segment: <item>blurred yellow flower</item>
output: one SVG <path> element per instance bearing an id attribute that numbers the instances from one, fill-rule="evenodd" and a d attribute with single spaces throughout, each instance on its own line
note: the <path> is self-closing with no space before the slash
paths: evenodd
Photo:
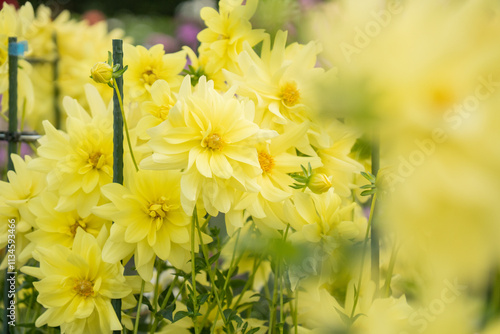
<path id="1" fill-rule="evenodd" d="M 14 219 L 16 227 L 16 252 L 17 256 L 16 261 L 18 266 L 22 265 L 31 258 L 31 252 L 34 246 L 25 237 L 27 233 L 31 231 L 33 227 L 38 227 L 35 220 L 36 216 L 29 208 L 30 204 L 36 199 L 38 199 L 40 195 L 47 186 L 45 175 L 28 169 L 27 164 L 33 159 L 29 156 L 25 156 L 25 160 L 16 154 L 11 155 L 14 166 L 14 170 L 7 173 L 8 182 L 0 181 L 0 215 L 1 219 L 0 224 L 0 248 L 4 248 L 7 244 L 8 236 L 8 225 L 10 219 Z M 4 269 L 7 264 L 7 257 L 4 257 L 0 268 Z"/>
<path id="2" fill-rule="evenodd" d="M 252 47 L 264 39 L 265 33 L 263 29 L 252 29 L 252 25 L 249 21 L 255 12 L 258 4 L 258 0 L 248 0 L 243 6 L 241 1 L 220 1 L 219 6 L 219 12 L 212 8 L 206 7 L 201 10 L 200 14 L 207 27 L 198 34 L 198 39 L 201 43 L 199 49 L 200 57 L 207 57 L 208 63 L 212 63 L 216 69 L 220 69 L 224 68 L 234 70 L 238 67 L 236 65 L 238 54 L 243 50 L 243 46 L 246 41 Z"/>

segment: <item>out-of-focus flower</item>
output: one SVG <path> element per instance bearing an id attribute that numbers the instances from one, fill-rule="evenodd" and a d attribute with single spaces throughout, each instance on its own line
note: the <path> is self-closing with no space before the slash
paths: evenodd
<path id="1" fill-rule="evenodd" d="M 232 70 L 237 70 L 236 64 L 239 53 L 243 51 L 244 42 L 254 46 L 264 39 L 265 33 L 262 29 L 253 29 L 249 20 L 255 12 L 257 5 L 257 0 L 248 0 L 243 6 L 240 1 L 228 1 L 222 0 L 219 4 L 219 12 L 210 7 L 206 7 L 202 9 L 200 14 L 207 27 L 198 34 L 198 39 L 201 43 L 199 49 L 199 53 L 207 56 L 215 65 L 215 67 L 220 69 L 224 68 Z"/>
<path id="2" fill-rule="evenodd" d="M 25 156 L 25 160 L 14 153 L 11 157 L 14 165 L 14 170 L 7 173 L 8 182 L 0 181 L 0 199 L 2 204 L 0 206 L 1 225 L 0 240 L 0 248 L 6 247 L 8 239 L 8 228 L 9 220 L 15 220 L 16 242 L 15 247 L 17 256 L 16 260 L 16 264 L 20 266 L 30 259 L 34 245 L 29 243 L 29 240 L 24 236 L 37 226 L 35 221 L 36 215 L 30 211 L 29 206 L 33 200 L 39 197 L 47 185 L 45 174 L 29 170 L 27 165 L 31 160 L 31 156 Z M 5 268 L 7 264 L 7 257 L 4 257 L 1 268 Z"/>
<path id="3" fill-rule="evenodd" d="M 90 11 L 86 11 L 82 16 L 83 19 L 89 23 L 89 25 L 93 25 L 99 22 L 107 20 L 105 15 L 102 11 L 98 10 L 88 10 Z"/>
<path id="4" fill-rule="evenodd" d="M 184 45 L 188 46 L 192 49 L 196 49 L 198 47 L 198 43 L 197 36 L 201 29 L 199 25 L 193 22 L 185 22 L 178 26 L 176 30 L 176 36 L 179 41 Z"/>

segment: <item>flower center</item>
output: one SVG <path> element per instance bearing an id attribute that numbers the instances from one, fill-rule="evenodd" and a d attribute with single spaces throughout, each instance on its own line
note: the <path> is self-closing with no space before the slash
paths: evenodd
<path id="1" fill-rule="evenodd" d="M 82 221 L 80 218 L 80 220 L 76 220 L 74 224 L 70 226 L 70 232 L 73 237 L 75 236 L 78 228 L 82 228 L 85 232 L 86 230 L 86 224 L 83 219 Z"/>
<path id="2" fill-rule="evenodd" d="M 299 103 L 300 98 L 300 94 L 296 83 L 292 81 L 293 82 L 287 82 L 281 89 L 281 98 L 283 102 L 286 106 L 291 107 Z"/>
<path id="3" fill-rule="evenodd" d="M 142 79 L 141 80 L 146 84 L 147 84 L 151 86 L 158 78 L 157 79 L 156 71 L 149 66 L 148 66 L 142 75 Z"/>
<path id="4" fill-rule="evenodd" d="M 88 163 L 94 168 L 100 169 L 104 163 L 104 156 L 99 152 L 94 152 L 96 153 L 91 153 L 89 156 Z"/>
<path id="5" fill-rule="evenodd" d="M 157 117 L 163 120 L 166 120 L 169 113 L 171 107 L 169 106 L 160 106 L 157 112 Z"/>
<path id="6" fill-rule="evenodd" d="M 207 147 L 212 150 L 217 150 L 222 151 L 224 144 L 224 143 L 220 135 L 216 133 L 214 133 L 204 138 L 203 142 L 203 146 Z"/>
<path id="7" fill-rule="evenodd" d="M 83 296 L 86 297 L 92 296 L 94 294 L 92 281 L 91 282 L 87 280 L 81 280 L 77 279 L 74 286 L 73 285 L 73 290 L 78 294 Z"/>
<path id="8" fill-rule="evenodd" d="M 274 161 L 273 157 L 269 154 L 265 152 L 261 151 L 258 155 L 258 159 L 260 164 L 261 169 L 265 172 L 270 172 L 274 166 Z"/>
<path id="9" fill-rule="evenodd" d="M 149 210 L 149 215 L 156 223 L 156 227 L 157 231 L 161 227 L 163 222 L 163 218 L 165 218 L 168 212 L 176 208 L 176 206 L 168 204 L 167 199 L 163 196 L 161 196 L 156 202 L 150 203 Z"/>

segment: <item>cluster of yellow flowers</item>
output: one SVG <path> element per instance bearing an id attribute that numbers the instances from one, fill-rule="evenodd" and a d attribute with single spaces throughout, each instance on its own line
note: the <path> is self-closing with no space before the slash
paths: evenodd
<path id="1" fill-rule="evenodd" d="M 41 125 L 43 120 L 49 120 L 55 124 L 56 120 L 55 109 L 61 107 L 62 97 L 71 96 L 79 101 L 86 108 L 85 92 L 80 88 L 87 83 L 93 84 L 98 88 L 101 95 L 107 102 L 112 98 L 112 92 L 95 83 L 88 77 L 88 64 L 93 64 L 102 59 L 102 54 L 106 53 L 113 38 L 122 38 L 124 34 L 119 28 L 109 32 L 105 22 L 101 22 L 91 25 L 85 21 L 78 21 L 71 18 L 69 11 L 63 11 L 53 20 L 51 8 L 40 4 L 35 13 L 32 4 L 28 2 L 16 11 L 15 6 L 4 3 L 0 16 L 0 94 L 2 94 L 2 114 L 8 109 L 8 37 L 17 37 L 18 41 L 27 43 L 27 49 L 19 64 L 19 84 L 18 95 L 19 117 L 23 119 L 27 127 L 40 132 L 44 131 Z M 61 114 L 62 120 L 64 124 L 64 113 Z"/>
<path id="2" fill-rule="evenodd" d="M 106 333 L 126 327 L 136 333 L 141 321 L 150 333 L 346 333 L 468 333 L 480 327 L 470 317 L 478 308 L 478 300 L 467 296 L 465 281 L 482 291 L 481 281 L 454 261 L 444 232 L 464 241 L 470 217 L 483 219 L 471 237 L 478 248 L 483 239 L 498 236 L 497 192 L 461 196 L 451 178 L 459 176 L 442 168 L 450 163 L 462 164 L 461 153 L 478 159 L 458 133 L 451 133 L 441 152 L 436 147 L 447 123 L 464 113 L 444 110 L 444 122 L 438 113 L 463 98 L 468 84 L 444 82 L 448 68 L 436 65 L 461 45 L 456 41 L 421 60 L 434 41 L 416 41 L 422 50 L 412 58 L 406 44 L 392 45 L 402 31 L 414 29 L 407 21 L 422 19 L 433 9 L 449 30 L 471 21 L 485 29 L 498 28 L 498 12 L 489 12 L 489 20 L 478 20 L 486 9 L 499 8 L 488 0 L 457 5 L 450 14 L 441 13 L 442 5 L 391 2 L 381 7 L 378 1 L 368 1 L 372 19 L 359 14 L 359 8 L 347 0 L 328 3 L 312 14 L 312 31 L 319 26 L 334 42 L 288 43 L 288 32 L 279 30 L 273 35 L 249 23 L 259 6 L 258 0 L 220 0 L 219 9 L 203 8 L 200 15 L 208 28 L 199 33 L 200 46 L 196 53 L 188 48 L 166 55 L 162 45 L 147 48 L 124 44 L 123 111 L 131 141 L 124 154 L 124 184 L 113 183 L 113 105 L 109 103 L 117 70 L 102 61 L 118 32 L 106 33 L 104 25 L 92 26 L 69 20 L 67 12 L 51 22 L 48 8 L 41 6 L 35 18 L 29 2 L 18 11 L 6 4 L 0 14 L 0 31 L 4 40 L 0 50 L 0 92 L 6 96 L 6 36 L 15 35 L 30 46 L 28 57 L 58 57 L 60 70 L 57 84 L 63 93 L 64 130 L 57 129 L 48 119 L 41 122 L 44 131 L 34 158 L 12 155 L 15 171 L 8 171 L 8 182 L 0 181 L 0 248 L 7 245 L 9 218 L 16 221 L 17 269 L 39 280 L 33 283 L 37 302 L 47 309 L 36 318 L 36 326 L 60 327 L 61 333 Z M 381 170 L 377 178 L 369 174 L 372 122 L 359 122 L 360 117 L 387 121 L 390 126 L 379 126 L 384 166 L 390 166 L 403 154 L 410 154 L 409 161 L 415 160 L 413 142 L 427 154 L 428 163 L 401 182 L 401 166 Z M 35 129 L 55 101 L 45 98 L 44 68 L 22 61 L 20 93 Z M 489 92 L 489 100 L 481 100 L 486 111 L 475 120 L 492 128 L 499 115 L 493 112 L 496 83 L 483 82 L 479 93 Z M 465 259 L 468 266 L 484 272 L 497 261 L 498 245 L 490 241 L 485 251 L 473 250 L 482 260 Z M 487 167 L 465 166 L 485 184 L 492 181 L 500 156 L 488 147 L 491 159 Z M 497 59 L 486 52 L 488 43 L 471 33 L 465 37 L 489 63 Z M 441 213 L 437 206 L 453 209 L 451 201 L 472 207 L 466 215 Z M 387 62 L 387 49 L 414 63 Z M 474 142 L 479 126 L 459 128 Z M 464 75 L 464 79 L 490 68 L 477 64 Z M 351 23 L 356 34 L 352 42 L 342 41 Z M 472 191 L 482 188 L 465 179 L 460 185 Z M 492 333 L 496 330 L 486 317 L 481 326 Z M 116 314 L 112 300 L 121 300 L 122 313 Z M 439 218 L 447 231 L 431 230 Z M 365 214 L 367 195 L 372 195 L 370 214 Z M 500 310 L 494 299 L 486 316 Z M 425 78 L 436 67 L 436 82 Z M 370 237 L 372 242 L 371 262 L 367 260 Z M 402 140 L 391 145 L 397 135 Z M 458 252 L 465 257 L 468 249 Z"/>

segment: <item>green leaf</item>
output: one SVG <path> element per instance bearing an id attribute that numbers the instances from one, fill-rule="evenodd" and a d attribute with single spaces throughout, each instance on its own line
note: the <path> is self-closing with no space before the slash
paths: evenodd
<path id="1" fill-rule="evenodd" d="M 189 316 L 189 312 L 185 311 L 178 311 L 175 315 L 173 319 L 173 322 L 171 323 L 174 323 L 182 319 L 187 316 Z"/>
<path id="2" fill-rule="evenodd" d="M 107 61 L 108 65 L 112 66 L 112 54 L 109 50 L 108 53 L 108 57 Z"/>
<path id="3" fill-rule="evenodd" d="M 306 168 L 302 165 L 301 164 L 301 168 L 305 176 L 309 175 L 308 174 L 308 172 Z"/>
<path id="4" fill-rule="evenodd" d="M 257 328 L 254 328 L 248 331 L 246 334 L 253 334 L 259 331 L 260 329 L 260 327 L 255 327 Z"/>
<path id="5" fill-rule="evenodd" d="M 120 70 L 114 69 L 119 65 L 115 65 L 115 67 L 113 69 L 113 73 L 112 77 L 115 78 L 117 78 L 123 75 L 124 72 L 128 69 L 128 65 L 127 65 L 123 68 Z"/>
<path id="6" fill-rule="evenodd" d="M 365 172 L 360 172 L 363 177 L 364 177 L 373 184 L 375 183 L 375 176 L 372 174 L 368 172 L 369 173 Z"/>
<path id="7" fill-rule="evenodd" d="M 376 193 L 376 189 L 369 189 L 371 190 L 366 190 L 362 192 L 361 193 L 362 196 L 372 195 L 372 194 Z"/>
<path id="8" fill-rule="evenodd" d="M 174 312 L 176 308 L 176 304 L 174 303 L 173 303 L 169 305 L 164 309 L 161 310 L 156 314 L 170 321 L 173 321 L 173 312 Z"/>
<path id="9" fill-rule="evenodd" d="M 209 258 L 209 262 L 208 260 L 210 266 L 218 260 L 220 255 L 220 251 L 218 252 Z"/>
<path id="10" fill-rule="evenodd" d="M 207 300 L 210 295 L 209 293 L 205 293 L 197 296 L 198 304 L 200 306 L 204 304 Z"/>
<path id="11" fill-rule="evenodd" d="M 148 298 L 144 297 L 143 296 L 142 303 L 143 304 L 147 305 L 149 311 L 152 312 L 153 312 L 153 307 L 151 303 Z"/>

